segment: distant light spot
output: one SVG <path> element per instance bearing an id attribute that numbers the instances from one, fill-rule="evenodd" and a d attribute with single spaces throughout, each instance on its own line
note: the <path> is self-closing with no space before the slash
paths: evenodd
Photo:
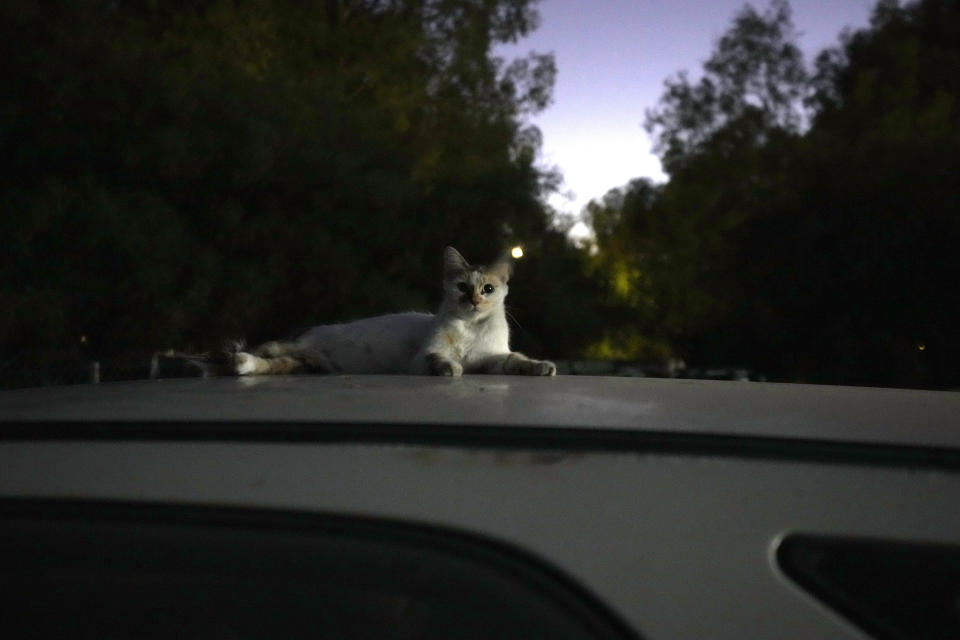
<path id="1" fill-rule="evenodd" d="M 926 349 L 926 345 L 922 343 L 918 345 L 918 350 L 923 351 L 927 350 Z"/>
<path id="2" fill-rule="evenodd" d="M 80 338 L 80 343 L 82 344 L 86 344 L 88 341 L 88 337 L 85 335 L 81 335 Z"/>
<path id="3" fill-rule="evenodd" d="M 524 253 L 522 247 L 516 246 L 511 249 L 511 254 L 514 259 L 519 259 L 523 257 Z"/>

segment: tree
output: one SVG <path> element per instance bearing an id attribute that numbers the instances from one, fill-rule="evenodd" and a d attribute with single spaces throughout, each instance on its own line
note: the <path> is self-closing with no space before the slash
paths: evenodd
<path id="1" fill-rule="evenodd" d="M 656 206 L 662 195 L 662 188 L 645 179 L 635 179 L 624 187 L 610 190 L 602 199 L 590 201 L 584 211 L 586 220 L 595 233 L 592 247 L 591 272 L 603 285 L 598 302 L 604 310 L 606 328 L 600 338 L 589 347 L 587 355 L 594 358 L 624 360 L 655 360 L 670 357 L 673 353 L 663 312 L 665 308 L 664 291 L 658 287 L 663 281 L 655 274 L 662 273 L 671 258 L 659 241 L 663 232 L 662 208 Z"/>
<path id="2" fill-rule="evenodd" d="M 802 53 L 796 43 L 797 35 L 793 26 L 790 7 L 786 0 L 774 0 L 762 15 L 748 4 L 736 15 L 730 28 L 718 41 L 710 58 L 705 62 L 701 79 L 693 85 L 686 71 L 668 79 L 658 107 L 647 111 L 645 128 L 652 135 L 666 171 L 671 174 L 681 169 L 692 159 L 704 153 L 710 144 L 728 143 L 737 146 L 762 144 L 771 130 L 798 132 L 806 120 L 802 107 L 807 88 L 807 76 Z"/>
<path id="3" fill-rule="evenodd" d="M 843 34 L 840 45 L 817 56 L 816 71 L 808 80 L 798 59 L 785 3 L 775 3 L 762 15 L 744 8 L 717 46 L 696 86 L 682 76 L 668 81 L 660 106 L 647 117 L 672 180 L 655 191 L 627 187 L 651 197 L 628 199 L 618 192 L 589 208 L 598 238 L 596 262 L 616 283 L 619 264 L 645 276 L 629 280 L 618 299 L 631 313 L 620 330 L 651 341 L 654 337 L 690 363 L 745 365 L 778 380 L 860 384 L 949 387 L 958 385 L 960 295 L 952 284 L 960 279 L 960 221 L 956 206 L 957 181 L 950 160 L 960 152 L 960 81 L 954 71 L 960 63 L 960 10 L 947 0 L 923 0 L 905 5 L 880 1 L 868 29 Z"/>
<path id="4" fill-rule="evenodd" d="M 610 298 L 632 313 L 620 313 L 618 352 L 623 358 L 680 355 L 690 359 L 726 359 L 716 341 L 702 337 L 720 333 L 737 313 L 737 290 L 742 286 L 735 269 L 737 244 L 752 216 L 758 215 L 752 204 L 765 172 L 782 161 L 776 152 L 795 138 L 803 121 L 802 99 L 806 91 L 806 75 L 787 3 L 776 1 L 762 14 L 748 6 L 739 12 L 705 64 L 701 80 L 693 85 L 685 73 L 667 80 L 658 108 L 648 111 L 646 123 L 671 179 L 663 188 L 636 181 L 586 208 L 597 238 L 596 269 L 606 273 L 611 283 Z"/>
<path id="5" fill-rule="evenodd" d="M 332 0 L 317 3 L 257 0 L 158 2 L 53 1 L 0 7 L 0 54 L 7 63 L 7 79 L 0 91 L 0 147 L 9 168 L 0 179 L 1 232 L 13 248 L 0 261 L 0 302 L 7 311 L 0 323 L 1 351 L 0 375 L 27 382 L 55 381 L 64 361 L 85 356 L 147 362 L 151 351 L 172 347 L 194 349 L 216 347 L 225 337 L 276 337 L 304 325 L 405 308 L 429 308 L 436 298 L 440 250 L 453 243 L 472 256 L 488 257 L 509 242 L 552 236 L 542 193 L 547 177 L 536 165 L 536 140 L 525 119 L 548 104 L 555 72 L 552 56 L 535 55 L 510 63 L 492 57 L 493 43 L 516 39 L 536 27 L 535 0 Z"/>
<path id="6" fill-rule="evenodd" d="M 960 220 L 956 206 L 957 178 L 949 168 L 960 149 L 960 80 L 954 70 L 960 62 L 960 10 L 954 1 L 924 0 L 903 5 L 886 1 L 877 3 L 869 28 L 843 35 L 840 45 L 819 55 L 811 103 L 815 110 L 813 126 L 802 142 L 794 202 L 804 202 L 805 213 L 781 217 L 781 233 L 792 238 L 793 254 L 808 254 L 807 267 L 796 273 L 807 294 L 799 298 L 819 312 L 816 335 L 807 340 L 803 350 L 814 355 L 803 366 L 812 378 L 918 386 L 955 386 L 959 381 L 956 365 L 960 351 L 954 328 L 960 320 L 960 296 L 953 284 L 960 276 Z M 753 239 L 753 247 L 768 243 L 774 253 L 786 247 L 767 236 Z M 775 209 L 789 210 L 785 203 Z"/>

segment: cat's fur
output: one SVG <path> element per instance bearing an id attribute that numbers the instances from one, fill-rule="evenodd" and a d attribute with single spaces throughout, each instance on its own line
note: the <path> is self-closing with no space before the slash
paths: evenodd
<path id="1" fill-rule="evenodd" d="M 408 312 L 367 318 L 348 323 L 316 326 L 292 341 L 267 343 L 249 352 L 239 351 L 231 358 L 237 375 L 309 372 L 330 373 L 403 373 L 457 376 L 467 373 L 495 373 L 550 376 L 556 375 L 556 366 L 550 361 L 532 359 L 509 349 L 509 331 L 504 306 L 512 264 L 504 258 L 487 267 L 472 266 L 452 246 L 444 250 L 443 300 L 437 314 Z"/>

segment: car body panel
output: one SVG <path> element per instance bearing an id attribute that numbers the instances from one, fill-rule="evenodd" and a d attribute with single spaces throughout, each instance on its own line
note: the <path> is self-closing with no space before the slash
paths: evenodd
<path id="1" fill-rule="evenodd" d="M 517 376 L 468 376 L 461 378 L 409 376 L 264 376 L 260 377 L 162 380 L 19 390 L 0 392 L 0 421 L 38 421 L 190 423 L 228 421 L 299 423 L 419 425 L 612 429 L 642 432 L 781 438 L 960 449 L 960 393 L 761 383 L 568 376 L 533 378 Z"/>
<path id="2" fill-rule="evenodd" d="M 329 378 L 279 378 L 165 381 L 1 393 L 0 499 L 232 507 L 369 518 L 431 526 L 495 540 L 541 559 L 591 593 L 643 638 L 867 638 L 865 633 L 785 577 L 774 560 L 778 543 L 792 533 L 953 545 L 960 544 L 960 470 L 956 421 L 960 400 L 953 394 L 735 383 L 604 379 L 470 377 L 459 380 L 362 376 Z"/>

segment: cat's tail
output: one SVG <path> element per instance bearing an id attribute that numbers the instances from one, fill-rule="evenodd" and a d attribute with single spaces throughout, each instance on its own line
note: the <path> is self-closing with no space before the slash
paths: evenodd
<path id="1" fill-rule="evenodd" d="M 236 364 L 236 355 L 245 349 L 245 342 L 238 340 L 231 340 L 225 342 L 220 350 L 212 352 L 191 353 L 172 350 L 156 354 L 151 370 L 151 377 L 199 377 L 230 376 L 237 375 Z"/>

